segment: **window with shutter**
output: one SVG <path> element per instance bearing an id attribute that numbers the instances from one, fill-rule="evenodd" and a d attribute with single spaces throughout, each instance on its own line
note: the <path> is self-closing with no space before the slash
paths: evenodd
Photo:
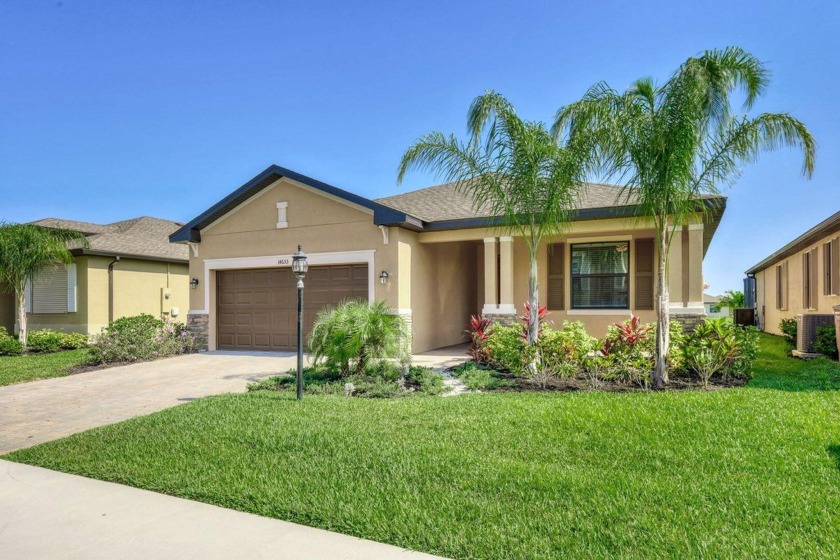
<path id="1" fill-rule="evenodd" d="M 76 312 L 76 265 L 67 266 L 59 265 L 44 270 L 29 283 L 27 293 L 27 310 L 34 314 L 56 314 L 72 312 Z"/>
<path id="2" fill-rule="evenodd" d="M 802 254 L 802 263 L 803 285 L 802 296 L 803 308 L 808 309 L 816 309 L 818 284 L 817 279 L 817 250 L 813 249 Z"/>
<path id="3" fill-rule="evenodd" d="M 548 246 L 548 277 L 547 306 L 549 310 L 561 310 L 565 309 L 565 302 L 564 298 L 565 294 L 564 274 L 565 260 L 565 243 L 555 243 Z"/>
<path id="4" fill-rule="evenodd" d="M 635 308 L 639 310 L 654 310 L 654 239 L 639 239 L 635 241 Z"/>
<path id="5" fill-rule="evenodd" d="M 830 242 L 822 244 L 823 264 L 823 295 L 828 295 L 832 294 L 832 284 L 831 243 Z"/>
<path id="6" fill-rule="evenodd" d="M 818 287 L 819 283 L 818 276 L 818 265 L 819 253 L 817 248 L 815 248 L 810 251 L 810 256 L 809 261 L 810 269 L 809 273 L 810 279 L 809 301 L 811 309 L 816 309 L 818 306 Z"/>
<path id="7" fill-rule="evenodd" d="M 598 243 L 575 244 L 571 246 L 571 308 L 576 309 L 629 309 L 629 242 L 602 242 Z"/>

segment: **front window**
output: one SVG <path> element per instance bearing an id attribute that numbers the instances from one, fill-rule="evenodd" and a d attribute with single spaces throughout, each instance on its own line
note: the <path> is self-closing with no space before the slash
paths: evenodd
<path id="1" fill-rule="evenodd" d="M 600 242 L 572 245 L 571 258 L 571 286 L 572 308 L 581 309 L 629 309 L 629 242 Z"/>

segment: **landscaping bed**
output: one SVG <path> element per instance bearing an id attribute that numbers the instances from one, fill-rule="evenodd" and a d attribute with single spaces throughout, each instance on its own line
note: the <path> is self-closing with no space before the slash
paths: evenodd
<path id="1" fill-rule="evenodd" d="M 717 391 L 611 392 L 486 392 L 449 398 L 359 399 L 314 394 L 297 403 L 292 392 L 255 392 L 209 398 L 7 455 L 7 459 L 125 484 L 460 559 L 516 559 L 632 557 L 640 558 L 737 557 L 838 557 L 840 549 L 840 365 L 825 359 L 803 362 L 786 356 L 785 343 L 779 338 L 761 334 L 761 351 L 754 364 L 754 377 L 746 386 Z"/>

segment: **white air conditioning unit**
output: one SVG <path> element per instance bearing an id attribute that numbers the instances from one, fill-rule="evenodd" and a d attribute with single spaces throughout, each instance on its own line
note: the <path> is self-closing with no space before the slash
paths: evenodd
<path id="1" fill-rule="evenodd" d="M 798 353 L 805 354 L 813 353 L 812 345 L 816 338 L 817 334 L 817 328 L 825 326 L 832 326 L 834 323 L 834 316 L 830 314 L 801 314 L 797 316 L 797 345 L 796 349 Z"/>

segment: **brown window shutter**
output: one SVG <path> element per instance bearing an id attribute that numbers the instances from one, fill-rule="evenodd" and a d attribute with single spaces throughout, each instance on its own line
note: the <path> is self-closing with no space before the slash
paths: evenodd
<path id="1" fill-rule="evenodd" d="M 789 261 L 785 261 L 783 265 L 782 274 L 782 281 L 783 286 L 782 297 L 782 309 L 787 310 L 789 305 Z"/>
<path id="2" fill-rule="evenodd" d="M 654 239 L 636 239 L 635 244 L 635 308 L 638 310 L 650 310 L 654 309 Z"/>
<path id="3" fill-rule="evenodd" d="M 832 292 L 832 280 L 831 276 L 832 272 L 831 259 L 831 243 L 827 242 L 822 245 L 823 279 L 823 295 L 830 295 Z"/>
<path id="4" fill-rule="evenodd" d="M 819 282 L 818 269 L 818 249 L 815 248 L 810 251 L 809 266 L 810 264 L 810 287 L 809 291 L 810 299 L 810 308 L 816 309 L 818 305 L 818 286 Z"/>
<path id="5" fill-rule="evenodd" d="M 840 295 L 840 238 L 834 238 L 830 243 L 831 267 L 831 271 L 830 275 L 831 279 L 831 290 L 830 295 Z"/>
<path id="6" fill-rule="evenodd" d="M 548 276 L 547 305 L 549 310 L 561 310 L 565 309 L 564 300 L 564 270 L 565 260 L 564 243 L 556 243 L 548 245 Z"/>
<path id="7" fill-rule="evenodd" d="M 777 265 L 775 268 L 776 290 L 776 309 L 783 310 L 782 291 L 782 271 L 783 265 Z"/>

